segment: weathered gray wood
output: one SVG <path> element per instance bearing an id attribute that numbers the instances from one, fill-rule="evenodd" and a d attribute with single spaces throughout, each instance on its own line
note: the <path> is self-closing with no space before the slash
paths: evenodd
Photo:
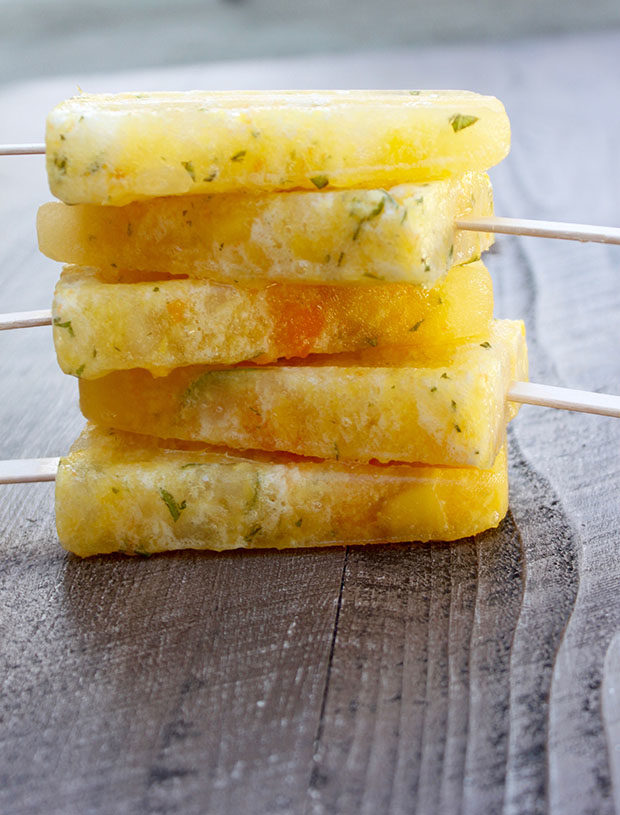
<path id="1" fill-rule="evenodd" d="M 462 543 L 289 553 L 263 552 L 216 556 L 188 553 L 131 561 L 113 557 L 81 562 L 62 553 L 54 537 L 51 485 L 0 487 L 0 812 L 15 815 L 35 813 L 396 813 L 609 813 L 618 810 L 620 775 L 620 599 L 620 421 L 525 407 L 511 432 L 511 511 L 499 530 Z M 134 77 L 79 78 L 88 90 L 209 86 L 466 86 L 502 96 L 513 120 L 511 157 L 494 171 L 497 211 L 504 215 L 618 224 L 620 177 L 617 155 L 619 34 L 562 41 L 444 49 L 156 72 Z M 566 386 L 620 393 L 620 256 L 615 248 L 502 237 L 490 257 L 499 315 L 526 318 L 533 379 Z M 74 382 L 57 371 L 47 328 L 0 335 L 0 457 L 62 455 L 81 426 Z M 5 159 L 0 164 L 0 312 L 47 307 L 58 268 L 35 252 L 35 204 L 47 198 L 40 157 Z M 75 80 L 46 81 L 0 91 L 0 141 L 37 141 L 45 109 L 74 90 Z"/>

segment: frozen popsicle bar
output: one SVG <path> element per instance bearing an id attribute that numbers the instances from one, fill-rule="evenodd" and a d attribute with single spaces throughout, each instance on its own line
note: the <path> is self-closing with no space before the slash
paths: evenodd
<path id="1" fill-rule="evenodd" d="M 255 195 L 231 194 L 157 198 L 120 207 L 47 203 L 40 208 L 37 222 L 40 251 L 60 262 L 99 267 L 101 279 L 116 280 L 118 268 L 157 272 L 236 283 L 252 283 L 258 279 L 283 282 L 326 283 L 387 281 L 416 283 L 430 288 L 450 267 L 475 260 L 493 243 L 491 234 L 454 230 L 455 218 L 493 214 L 492 190 L 487 174 L 469 172 L 457 178 L 423 184 L 405 184 L 388 190 L 341 190 L 330 192 L 296 192 Z"/>
<path id="2" fill-rule="evenodd" d="M 231 364 L 251 359 L 262 364 L 283 357 L 302 357 L 311 353 L 329 353 L 399 344 L 423 346 L 458 342 L 471 337 L 485 337 L 491 321 L 493 304 L 491 279 L 482 262 L 454 268 L 431 290 L 409 284 L 329 286 L 273 284 L 256 288 L 238 287 L 201 280 L 179 279 L 132 283 L 106 283 L 99 280 L 97 270 L 73 267 L 64 271 L 57 286 L 53 307 L 54 341 L 62 370 L 84 378 L 96 378 L 112 371 L 141 367 L 159 376 L 179 366 L 198 364 Z"/>
<path id="3" fill-rule="evenodd" d="M 47 167 L 51 193 L 67 203 L 123 205 L 136 200 L 159 196 L 238 191 L 252 192 L 296 189 L 373 188 L 443 178 L 470 170 L 483 171 L 498 163 L 509 152 L 510 128 L 504 108 L 496 98 L 462 91 L 324 91 L 216 92 L 194 91 L 183 93 L 161 93 L 77 96 L 58 105 L 48 116 L 46 136 Z"/>
<path id="4" fill-rule="evenodd" d="M 505 446 L 501 450 L 492 469 L 427 467 L 404 464 L 374 465 L 310 461 L 279 454 L 242 454 L 213 449 L 182 450 L 178 445 L 89 426 L 76 442 L 68 456 L 61 459 L 56 482 L 56 522 L 60 542 L 68 550 L 82 557 L 118 551 L 142 555 L 185 548 L 224 550 L 237 548 L 298 547 L 462 538 L 498 525 L 507 511 L 508 493 Z"/>
<path id="5" fill-rule="evenodd" d="M 372 349 L 357 356 L 308 358 L 308 364 L 218 369 L 190 367 L 173 371 L 168 377 L 156 379 L 143 370 L 118 372 L 96 380 L 80 380 L 80 407 L 87 418 L 101 425 L 161 437 L 205 442 L 237 449 L 277 450 L 326 459 L 391 462 L 395 460 L 438 465 L 492 467 L 508 422 L 518 407 L 505 399 L 511 381 L 527 379 L 527 357 L 523 324 L 519 321 L 496 321 L 487 339 L 451 350 L 438 349 L 432 359 L 424 361 L 414 349 Z"/>

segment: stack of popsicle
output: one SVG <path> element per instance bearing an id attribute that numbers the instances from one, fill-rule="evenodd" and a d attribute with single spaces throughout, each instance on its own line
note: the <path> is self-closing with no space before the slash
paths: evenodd
<path id="1" fill-rule="evenodd" d="M 505 400 L 510 381 L 527 376 L 523 323 L 493 320 L 490 276 L 478 258 L 491 242 L 490 235 L 455 231 L 456 216 L 492 214 L 491 186 L 484 171 L 504 157 L 509 147 L 509 122 L 498 100 L 463 92 L 401 92 L 139 94 L 104 97 L 79 96 L 57 107 L 48 118 L 47 151 L 51 190 L 64 202 L 42 206 L 38 223 L 41 250 L 66 263 L 54 297 L 54 338 L 61 369 L 79 377 L 81 408 L 90 423 L 60 465 L 57 480 L 57 527 L 62 544 L 79 555 L 116 551 L 143 554 L 180 548 L 276 547 L 460 538 L 497 525 L 507 510 L 505 425 L 517 409 Z"/>

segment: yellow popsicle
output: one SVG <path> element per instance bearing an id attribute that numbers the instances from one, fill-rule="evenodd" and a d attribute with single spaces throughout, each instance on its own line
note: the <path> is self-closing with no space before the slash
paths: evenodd
<path id="1" fill-rule="evenodd" d="M 242 455 L 216 449 L 186 450 L 156 440 L 89 426 L 76 442 L 68 456 L 61 459 L 56 482 L 56 520 L 59 539 L 65 548 L 81 557 L 118 551 L 142 555 L 185 548 L 224 550 L 236 548 L 298 547 L 460 538 L 497 526 L 507 512 L 508 490 L 505 446 L 490 471 L 471 468 L 437 468 L 404 464 L 376 465 L 308 461 L 275 454 Z"/>
<path id="2" fill-rule="evenodd" d="M 342 190 L 330 192 L 293 192 L 258 195 L 230 194 L 156 198 L 119 207 L 49 203 L 40 207 L 37 223 L 41 252 L 61 262 L 99 267 L 102 280 L 115 281 L 121 268 L 246 284 L 257 280 L 308 283 L 338 283 L 409 282 L 431 287 L 450 267 L 478 259 L 493 242 L 491 234 L 454 230 L 456 217 L 493 215 L 492 189 L 487 174 L 470 172 L 456 178 L 422 184 L 404 184 L 387 190 Z"/>
<path id="3" fill-rule="evenodd" d="M 123 205 L 135 200 L 159 196 L 238 191 L 258 192 L 292 189 L 373 188 L 443 178 L 470 170 L 483 171 L 502 160 L 509 150 L 510 128 L 504 108 L 497 99 L 463 91 L 326 91 L 216 92 L 196 91 L 184 93 L 162 93 L 77 96 L 58 105 L 48 114 L 46 136 L 47 168 L 51 192 L 65 202 Z"/>
<path id="4" fill-rule="evenodd" d="M 303 286 L 292 284 L 274 284 L 257 288 L 238 287 L 201 280 L 167 280 L 125 284 L 100 282 L 96 270 L 72 267 L 66 270 L 57 286 L 53 306 L 54 340 L 60 366 L 65 372 L 92 379 L 113 371 L 141 367 L 159 376 L 179 366 L 198 364 L 231 364 L 252 359 L 262 364 L 283 357 L 302 357 L 311 353 L 330 353 L 390 345 L 435 346 L 487 335 L 492 315 L 493 302 L 491 280 L 483 264 L 479 262 L 454 268 L 431 290 L 408 284 L 388 284 L 336 286 Z"/>
<path id="5" fill-rule="evenodd" d="M 527 357 L 523 324 L 519 321 L 496 321 L 486 341 L 437 350 L 430 360 L 411 349 L 385 350 L 371 349 L 359 355 L 308 359 L 306 364 L 219 369 L 189 367 L 173 371 L 168 377 L 155 379 L 144 370 L 118 372 L 96 380 L 80 380 L 80 398 L 83 415 L 98 424 L 160 437 L 200 441 L 237 449 L 279 450 L 323 459 L 405 461 L 436 465 L 492 467 L 508 422 L 518 407 L 505 401 L 510 382 L 527 378 Z"/>

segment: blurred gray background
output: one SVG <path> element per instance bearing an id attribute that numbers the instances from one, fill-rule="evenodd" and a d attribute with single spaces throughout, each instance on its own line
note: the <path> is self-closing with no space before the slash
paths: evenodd
<path id="1" fill-rule="evenodd" d="M 205 62 L 382 49 L 423 44 L 499 40 L 571 32 L 593 31 L 620 26 L 620 0 L 470 0 L 466 2 L 455 0 L 316 0 L 307 3 L 300 0 L 0 0 L 0 84 L 40 76 L 66 75 Z"/>

